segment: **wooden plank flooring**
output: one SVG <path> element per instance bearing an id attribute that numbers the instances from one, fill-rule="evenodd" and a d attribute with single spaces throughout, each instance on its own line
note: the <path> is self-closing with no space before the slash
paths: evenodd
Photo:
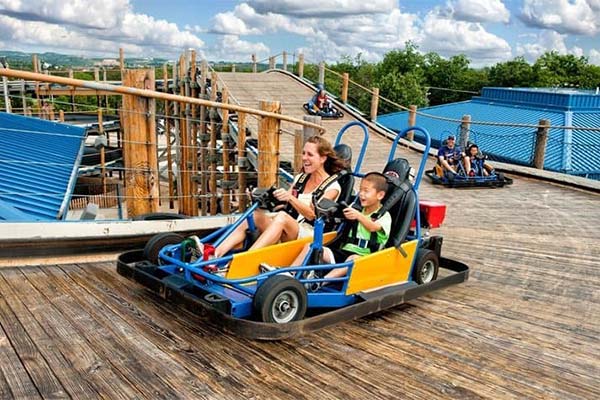
<path id="1" fill-rule="evenodd" d="M 399 307 L 353 322 L 344 323 L 310 335 L 274 343 L 247 341 L 225 334 L 198 317 L 168 304 L 157 296 L 116 274 L 114 262 L 0 268 L 0 399 L 81 398 L 329 399 L 398 398 L 417 399 L 600 399 L 600 226 L 600 195 L 515 176 L 514 185 L 501 189 L 463 190 L 444 189 L 423 181 L 421 197 L 446 202 L 449 211 L 443 229 L 445 255 L 468 263 L 472 272 L 467 283 L 434 293 Z M 372 138 L 381 153 L 368 156 L 367 165 L 374 169 L 382 167 L 384 139 Z M 418 158 L 401 150 L 413 163 Z"/>

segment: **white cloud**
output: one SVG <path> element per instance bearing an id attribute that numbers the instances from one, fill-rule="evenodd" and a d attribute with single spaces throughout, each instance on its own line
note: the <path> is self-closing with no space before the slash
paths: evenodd
<path id="1" fill-rule="evenodd" d="M 569 33 L 582 35 L 593 36 L 600 32 L 600 0 L 524 0 L 523 6 L 521 10 L 521 19 L 527 24 L 534 27 L 550 29 L 554 30 L 560 33 Z"/>
<path id="2" fill-rule="evenodd" d="M 254 43 L 242 40 L 238 36 L 232 35 L 223 35 L 216 43 L 207 50 L 207 57 L 211 60 L 221 60 L 234 61 L 249 62 L 252 54 L 256 54 L 258 60 L 266 58 L 270 55 L 270 50 L 264 43 Z"/>
<path id="3" fill-rule="evenodd" d="M 397 0 L 372 0 L 368 1 L 360 0 L 333 0 L 317 1 L 307 4 L 306 0 L 248 0 L 249 5 L 260 14 L 267 14 L 271 13 L 291 16 L 301 18 L 332 18 L 352 15 L 373 14 L 378 14 L 390 12 L 397 8 L 398 4 Z"/>
<path id="4" fill-rule="evenodd" d="M 600 66 L 600 51 L 599 51 L 595 49 L 591 49 L 589 53 L 589 62 L 592 64 Z"/>
<path id="5" fill-rule="evenodd" d="M 423 51 L 434 51 L 443 56 L 451 56 L 459 54 L 465 54 L 470 58 L 475 66 L 508 60 L 511 56 L 511 46 L 503 39 L 486 31 L 480 23 L 475 23 L 453 20 L 440 15 L 437 10 L 427 14 L 423 27 L 423 39 L 420 43 Z"/>
<path id="6" fill-rule="evenodd" d="M 455 19 L 473 22 L 497 22 L 508 23 L 510 19 L 510 13 L 502 1 L 503 0 L 453 0 L 448 3 L 448 7 L 452 10 L 452 14 Z"/>
<path id="7" fill-rule="evenodd" d="M 67 2 L 58 0 L 20 1 L 0 0 L 0 12 L 2 37 L 7 39 L 15 46 L 21 45 L 33 50 L 49 48 L 65 50 L 75 50 L 79 54 L 106 54 L 118 52 L 118 47 L 123 47 L 127 56 L 136 55 L 174 55 L 189 47 L 198 49 L 204 46 L 204 42 L 198 37 L 188 30 L 181 30 L 173 23 L 146 15 L 133 12 L 128 0 L 105 0 L 101 2 L 85 0 Z"/>
<path id="8" fill-rule="evenodd" d="M 584 55 L 584 52 L 582 48 L 575 46 L 569 49 L 565 42 L 567 35 L 560 34 L 554 31 L 546 30 L 536 35 L 534 42 L 524 43 L 518 43 L 516 49 L 516 54 L 523 57 L 530 62 L 534 62 L 545 53 L 551 51 L 555 51 L 560 54 L 572 54 L 578 57 Z"/>

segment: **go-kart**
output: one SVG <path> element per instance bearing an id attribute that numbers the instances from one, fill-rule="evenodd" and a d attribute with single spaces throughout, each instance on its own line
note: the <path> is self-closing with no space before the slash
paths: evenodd
<path id="1" fill-rule="evenodd" d="M 311 100 L 303 105 L 303 108 L 311 115 L 319 116 L 324 119 L 335 119 L 342 118 L 344 114 L 337 108 L 333 104 L 330 99 L 323 108 L 319 108 L 314 102 L 315 101 Z"/>
<path id="2" fill-rule="evenodd" d="M 513 180 L 502 173 L 495 170 L 486 164 L 487 156 L 479 152 L 475 157 L 471 159 L 471 173 L 467 175 L 463 162 L 463 158 L 462 154 L 457 156 L 455 160 L 451 160 L 456 166 L 456 172 L 445 171 L 439 162 L 435 165 L 433 169 L 426 171 L 426 175 L 430 178 L 433 184 L 440 184 L 450 188 L 471 187 L 501 187 L 512 184 Z"/>
<path id="3" fill-rule="evenodd" d="M 334 247 L 342 238 L 349 224 L 344 223 L 334 231 L 324 232 L 324 226 L 340 216 L 340 211 L 349 204 L 323 200 L 315 205 L 316 215 L 314 236 L 247 251 L 235 251 L 223 257 L 210 259 L 210 252 L 245 219 L 251 227 L 251 214 L 258 207 L 275 208 L 279 205 L 272 195 L 272 189 L 255 190 L 253 206 L 233 224 L 203 238 L 194 237 L 184 238 L 167 232 L 151 238 L 144 250 L 129 251 L 118 256 L 117 267 L 119 273 L 146 286 L 168 300 L 204 315 L 227 331 L 249 338 L 275 340 L 306 333 L 343 321 L 354 319 L 398 305 L 432 291 L 465 281 L 468 277 L 468 268 L 465 264 L 441 257 L 442 237 L 422 235 L 422 227 L 437 227 L 443 219 L 446 206 L 429 203 L 419 204 L 417 191 L 424 171 L 426 156 L 422 158 L 414 185 L 409 180 L 409 163 L 403 159 L 393 159 L 399 138 L 407 132 L 403 130 L 393 143 L 384 173 L 390 185 L 382 207 L 393 217 L 390 238 L 385 247 L 359 259 L 331 264 L 322 263 L 321 255 L 324 243 Z M 329 279 L 323 277 L 329 269 L 348 267 L 346 277 Z M 311 248 L 300 266 L 289 265 L 309 242 Z M 423 128 L 411 127 L 424 133 L 430 148 L 429 135 Z M 440 267 L 450 271 L 438 279 Z M 264 269 L 265 265 L 278 267 Z"/>

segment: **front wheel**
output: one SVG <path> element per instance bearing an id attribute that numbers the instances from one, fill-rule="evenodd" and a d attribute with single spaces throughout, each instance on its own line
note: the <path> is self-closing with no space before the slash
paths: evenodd
<path id="1" fill-rule="evenodd" d="M 415 282 L 419 284 L 429 283 L 437 279 L 437 277 L 439 270 L 439 260 L 437 255 L 432 251 L 428 249 L 424 249 L 420 248 L 417 252 L 414 270 L 412 276 Z"/>
<path id="2" fill-rule="evenodd" d="M 307 306 L 307 295 L 306 290 L 302 284 L 297 280 L 291 277 L 282 275 L 274 275 L 266 280 L 258 289 L 254 298 L 253 305 L 255 313 L 259 320 L 265 322 L 281 324 L 299 320 L 303 318 L 306 312 Z"/>
<path id="3" fill-rule="evenodd" d="M 160 233 L 153 236 L 146 244 L 144 248 L 144 257 L 148 260 L 153 264 L 158 265 L 160 264 L 159 255 L 160 250 L 164 247 L 168 245 L 176 244 L 181 243 L 184 239 L 181 235 L 169 232 L 164 233 Z"/>

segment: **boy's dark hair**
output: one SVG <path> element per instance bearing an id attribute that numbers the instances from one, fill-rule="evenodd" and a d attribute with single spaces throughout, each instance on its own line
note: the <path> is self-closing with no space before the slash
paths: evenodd
<path id="1" fill-rule="evenodd" d="M 380 191 L 387 192 L 388 188 L 388 185 L 386 177 L 382 174 L 378 172 L 371 172 L 366 174 L 363 178 L 363 180 L 365 180 L 373 184 L 374 188 L 379 192 Z"/>

